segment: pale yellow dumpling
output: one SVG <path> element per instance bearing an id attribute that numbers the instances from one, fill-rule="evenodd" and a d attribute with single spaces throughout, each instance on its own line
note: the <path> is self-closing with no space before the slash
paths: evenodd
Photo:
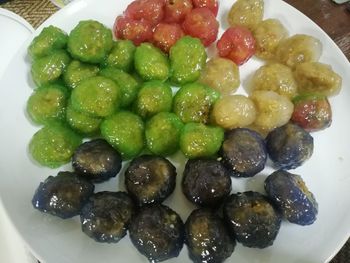
<path id="1" fill-rule="evenodd" d="M 285 39 L 277 46 L 276 52 L 276 60 L 292 68 L 295 68 L 297 64 L 307 62 L 311 62 L 318 61 L 321 55 L 322 51 L 322 46 L 321 42 L 317 38 L 307 35 L 302 34 L 298 34 Z"/>
<path id="2" fill-rule="evenodd" d="M 218 91 L 223 95 L 226 95 L 234 93 L 240 85 L 240 76 L 238 67 L 235 63 L 228 59 L 217 57 L 219 58 L 214 58 L 208 61 L 204 69 L 201 74 L 199 81 L 200 82 L 209 86 L 214 89 Z"/>
<path id="3" fill-rule="evenodd" d="M 256 41 L 256 51 L 255 55 L 260 58 L 268 60 L 273 58 L 275 54 L 275 50 L 281 41 L 288 36 L 288 32 L 279 20 L 275 19 L 267 19 L 258 24 L 253 33 L 254 37 Z"/>
<path id="4" fill-rule="evenodd" d="M 226 129 L 231 129 L 241 127 L 245 127 L 253 123 L 256 117 L 256 109 L 254 104 L 252 100 L 245 96 L 241 95 L 230 95 L 232 96 L 227 96 L 220 99 L 215 103 L 213 108 L 211 117 L 213 122 L 217 125 L 222 127 Z"/>
<path id="5" fill-rule="evenodd" d="M 290 119 L 294 110 L 294 106 L 292 102 L 287 98 L 272 91 L 254 91 L 250 97 L 255 104 L 257 111 L 257 115 L 255 120 L 253 124 L 259 130 L 266 132 L 268 132 L 287 123 Z"/>
<path id="6" fill-rule="evenodd" d="M 237 26 L 237 25 L 246 27 L 250 30 L 252 30 L 262 21 L 264 12 L 264 0 L 237 0 L 233 5 L 230 10 L 228 16 L 228 21 L 231 26 Z"/>
<path id="7" fill-rule="evenodd" d="M 317 62 L 307 62 L 297 65 L 295 72 L 295 77 L 298 83 L 300 93 L 318 93 L 326 96 L 330 96 L 337 95 L 340 91 L 342 83 L 342 79 L 337 73 L 333 71 L 332 67 L 329 65 Z"/>
<path id="8" fill-rule="evenodd" d="M 268 64 L 261 67 L 255 72 L 250 83 L 250 87 L 252 91 L 257 90 L 266 90 L 273 91 L 279 94 L 291 99 L 297 95 L 298 88 L 291 69 L 283 64 L 277 63 L 271 63 L 273 64 Z"/>

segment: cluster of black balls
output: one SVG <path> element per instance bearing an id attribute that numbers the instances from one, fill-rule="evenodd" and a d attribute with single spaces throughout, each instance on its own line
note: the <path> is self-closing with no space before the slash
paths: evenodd
<path id="1" fill-rule="evenodd" d="M 189 216 L 185 223 L 176 212 L 162 203 L 175 189 L 177 172 L 175 166 L 167 159 L 161 156 L 143 155 L 131 160 L 125 172 L 125 185 L 128 192 L 102 192 L 94 193 L 94 183 L 102 182 L 114 177 L 120 172 L 122 165 L 121 155 L 103 139 L 97 139 L 86 142 L 77 148 L 72 159 L 73 172 L 61 172 L 55 177 L 51 176 L 39 185 L 32 200 L 33 206 L 40 211 L 64 218 L 80 215 L 83 233 L 99 242 L 116 243 L 129 232 L 130 239 L 139 252 L 145 256 L 152 262 L 162 261 L 179 255 L 184 243 L 188 246 L 190 258 L 195 262 L 222 262 L 232 254 L 237 241 L 247 247 L 264 248 L 272 245 L 279 231 L 283 218 L 300 225 L 312 224 L 316 220 L 317 210 L 317 202 L 299 175 L 292 174 L 285 170 L 298 167 L 311 156 L 313 149 L 313 139 L 309 134 L 298 126 L 293 124 L 287 124 L 274 130 L 264 139 L 257 133 L 249 129 L 241 128 L 227 131 L 218 157 L 211 159 L 193 159 L 187 161 L 182 178 L 182 191 L 188 200 L 198 206 Z M 254 176 L 264 169 L 268 156 L 278 169 L 265 179 L 266 195 L 253 191 L 231 194 L 232 186 L 231 177 L 241 178 Z"/>

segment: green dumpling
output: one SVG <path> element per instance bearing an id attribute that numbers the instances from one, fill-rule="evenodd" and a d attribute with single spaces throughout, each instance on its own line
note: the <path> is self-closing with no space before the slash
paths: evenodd
<path id="1" fill-rule="evenodd" d="M 100 123 L 101 125 L 102 120 L 101 118 L 93 117 L 75 110 L 71 105 L 70 102 L 67 106 L 66 111 L 66 120 L 70 127 L 77 132 L 81 134 L 89 136 L 91 135 L 95 135 L 99 133 Z"/>
<path id="2" fill-rule="evenodd" d="M 132 41 L 128 40 L 117 40 L 119 41 L 115 42 L 111 51 L 103 64 L 103 66 L 108 67 L 113 67 L 124 71 L 129 72 L 133 69 L 134 60 L 134 56 L 136 48 Z"/>
<path id="3" fill-rule="evenodd" d="M 120 89 L 115 82 L 110 79 L 101 76 L 97 76 L 85 80 L 80 83 L 77 87 L 72 90 L 71 99 L 72 106 L 75 110 L 86 114 L 92 117 L 105 117 L 110 115 L 114 113 L 117 109 L 119 105 Z"/>
<path id="4" fill-rule="evenodd" d="M 100 128 L 102 136 L 105 139 L 117 150 L 120 152 L 124 160 L 131 159 L 135 157 L 140 154 L 145 145 L 144 138 L 144 124 L 141 118 L 137 115 L 130 112 L 125 111 L 121 111 L 105 119 L 102 123 Z"/>
<path id="5" fill-rule="evenodd" d="M 169 61 L 166 55 L 159 49 L 149 43 L 142 43 L 136 50 L 135 54 L 134 61 L 136 72 L 140 75 L 142 79 L 147 81 L 154 80 L 159 80 L 163 81 L 167 80 L 170 74 L 170 68 Z"/>
<path id="6" fill-rule="evenodd" d="M 52 84 L 50 85 L 41 87 L 35 90 L 29 98 L 27 104 L 27 112 L 32 121 L 38 124 L 45 124 L 54 120 L 65 120 L 66 107 L 69 96 L 69 92 L 68 92 L 66 87 L 58 84 Z"/>
<path id="7" fill-rule="evenodd" d="M 181 120 L 185 123 L 191 122 L 195 122 L 208 123 L 211 109 L 214 103 L 220 96 L 219 92 L 203 84 L 197 83 L 190 83 L 180 88 L 177 92 L 174 97 L 173 108 L 173 112 L 179 116 Z"/>
<path id="8" fill-rule="evenodd" d="M 92 63 L 102 63 L 109 52 L 112 49 L 113 43 L 112 31 L 99 22 L 92 20 L 87 20 L 85 21 L 80 21 L 79 23 L 71 32 L 68 39 L 68 50 L 72 57 L 79 60 L 83 62 Z"/>
<path id="9" fill-rule="evenodd" d="M 64 164 L 69 162 L 75 150 L 82 142 L 82 138 L 70 129 L 61 123 L 57 122 L 52 122 L 42 128 L 32 136 L 29 146 L 29 151 L 31 155 L 39 164 L 52 168 L 56 168 Z"/>
<path id="10" fill-rule="evenodd" d="M 44 28 L 39 35 L 34 38 L 29 47 L 28 50 L 29 55 L 34 59 L 40 58 L 50 54 L 53 51 L 57 49 L 61 49 L 65 48 L 67 44 L 68 38 L 67 34 L 62 30 L 61 29 L 51 25 L 49 26 Z"/>
<path id="11" fill-rule="evenodd" d="M 188 123 L 183 127 L 180 137 L 180 148 L 186 157 L 190 159 L 199 158 L 206 158 L 213 157 L 219 150 L 223 141 L 224 137 L 224 131 L 222 128 L 214 126 L 210 126 L 200 123 Z"/>
<path id="12" fill-rule="evenodd" d="M 193 38 L 189 36 L 185 36 L 178 40 L 175 44 L 170 50 L 169 57 L 170 59 L 172 75 L 170 81 L 177 85 L 181 85 L 192 82 L 196 81 L 200 77 L 202 69 L 205 67 L 206 63 L 207 56 L 205 48 L 201 42 L 198 38 Z"/>
<path id="13" fill-rule="evenodd" d="M 46 56 L 37 59 L 33 62 L 31 70 L 32 79 L 36 85 L 40 86 L 52 83 L 58 80 L 64 72 L 70 61 L 70 57 L 66 51 L 62 50 L 56 50 Z"/>
<path id="14" fill-rule="evenodd" d="M 73 60 L 67 67 L 67 68 L 63 76 L 63 77 L 65 84 L 71 88 L 75 88 L 81 81 L 86 79 L 97 75 L 99 71 L 99 70 L 98 66 L 81 62 L 77 60 Z"/>
<path id="15" fill-rule="evenodd" d="M 134 105 L 134 109 L 137 114 L 143 118 L 148 118 L 160 112 L 167 112 L 171 111 L 172 103 L 172 92 L 170 84 L 165 82 L 157 81 L 150 81 L 144 83 L 139 92 L 135 101 Z"/>
<path id="16" fill-rule="evenodd" d="M 100 75 L 109 78 L 115 82 L 120 88 L 120 106 L 121 108 L 125 108 L 131 105 L 136 98 L 140 88 L 140 83 L 136 78 L 129 74 L 121 70 L 114 67 L 108 67 L 100 71 Z"/>
<path id="17" fill-rule="evenodd" d="M 179 142 L 180 134 L 184 125 L 176 114 L 169 112 L 161 112 L 152 117 L 146 124 L 145 135 L 146 139 L 147 147 L 153 154 L 164 156 L 170 155 L 174 153 L 178 150 L 179 146 Z"/>

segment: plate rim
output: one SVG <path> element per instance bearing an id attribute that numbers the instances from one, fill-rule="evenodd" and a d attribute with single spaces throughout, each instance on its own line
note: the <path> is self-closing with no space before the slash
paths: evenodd
<path id="1" fill-rule="evenodd" d="M 7 9 L 1 8 L 0 6 L 0 16 L 3 16 L 15 21 L 16 22 L 18 23 L 28 30 L 30 34 L 34 33 L 35 30 L 31 24 L 26 20 L 22 17 L 15 13 Z"/>

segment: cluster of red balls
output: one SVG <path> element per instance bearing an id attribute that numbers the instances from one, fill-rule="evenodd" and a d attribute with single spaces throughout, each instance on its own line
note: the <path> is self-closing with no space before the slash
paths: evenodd
<path id="1" fill-rule="evenodd" d="M 216 40 L 220 23 L 215 19 L 218 12 L 218 0 L 136 0 L 129 4 L 122 16 L 117 16 L 114 27 L 114 32 L 117 38 L 132 40 L 136 46 L 143 42 L 151 42 L 165 52 L 168 53 L 172 45 L 185 34 L 201 39 L 204 45 L 208 46 Z"/>
<path id="2" fill-rule="evenodd" d="M 127 7 L 123 14 L 116 18 L 114 26 L 114 33 L 117 39 L 127 39 L 132 41 L 137 46 L 144 42 L 150 42 L 168 54 L 170 49 L 182 36 L 187 35 L 194 37 L 199 38 L 206 47 L 215 42 L 218 36 L 219 27 L 219 23 L 216 18 L 219 6 L 218 0 L 133 0 Z M 255 52 L 254 39 L 250 31 L 241 27 L 236 28 L 228 28 L 217 43 L 218 52 L 219 56 L 229 58 L 238 65 L 245 63 Z"/>

